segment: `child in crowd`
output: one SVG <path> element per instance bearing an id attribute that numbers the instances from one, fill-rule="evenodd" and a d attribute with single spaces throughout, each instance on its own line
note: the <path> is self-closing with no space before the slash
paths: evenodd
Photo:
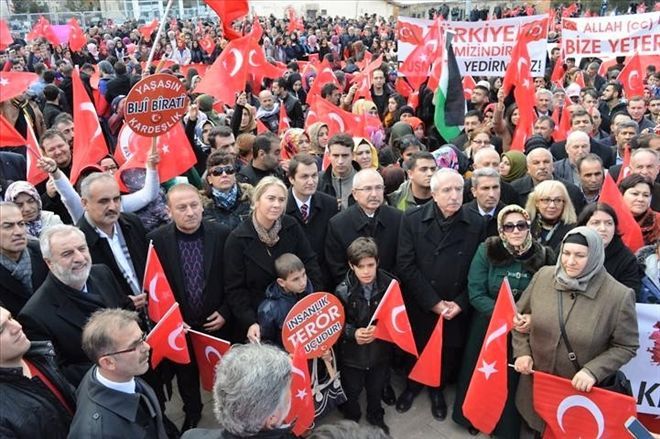
<path id="1" fill-rule="evenodd" d="M 285 253 L 278 257 L 274 263 L 277 279 L 267 287 L 264 300 L 260 304 L 258 308 L 258 323 L 260 327 L 262 341 L 268 341 L 283 348 L 281 334 L 284 321 L 287 315 L 298 300 L 313 292 L 313 287 L 307 276 L 303 262 L 295 254 Z"/>
<path id="2" fill-rule="evenodd" d="M 371 424 L 379 427 L 389 434 L 389 429 L 384 420 L 384 411 L 381 405 L 381 398 L 386 381 L 388 367 L 392 351 L 392 344 L 374 338 L 375 326 L 368 323 L 394 277 L 378 267 L 378 247 L 372 238 L 360 237 L 353 241 L 347 249 L 347 255 L 350 269 L 345 278 L 337 287 L 335 293 L 345 307 L 345 326 L 343 336 L 339 343 L 342 383 L 348 400 L 342 408 L 345 418 L 358 422 L 361 416 L 359 399 L 362 389 L 366 387 L 367 399 L 367 421 Z"/>

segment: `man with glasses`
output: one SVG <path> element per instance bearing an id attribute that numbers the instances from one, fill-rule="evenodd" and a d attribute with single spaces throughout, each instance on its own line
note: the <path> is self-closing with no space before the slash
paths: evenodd
<path id="1" fill-rule="evenodd" d="M 42 285 L 28 301 L 17 318 L 24 327 L 27 335 L 32 340 L 51 340 L 56 350 L 58 364 L 67 378 L 76 387 L 92 364 L 81 348 L 82 330 L 89 316 L 97 310 L 104 308 L 132 308 L 133 304 L 122 291 L 109 268 L 103 265 L 93 265 L 84 234 L 76 227 L 65 225 L 56 225 L 43 232 L 40 238 L 40 246 L 42 254 L 50 272 Z"/>
<path id="2" fill-rule="evenodd" d="M 108 309 L 95 312 L 85 326 L 82 335 L 82 348 L 94 365 L 86 374 L 78 389 L 78 404 L 69 435 L 70 438 L 93 438 L 98 439 L 114 437 L 135 438 L 139 437 L 165 439 L 167 438 L 157 397 L 151 387 L 139 377 L 149 369 L 149 346 L 145 341 L 145 335 L 139 325 L 139 318 L 136 312 L 118 309 Z"/>

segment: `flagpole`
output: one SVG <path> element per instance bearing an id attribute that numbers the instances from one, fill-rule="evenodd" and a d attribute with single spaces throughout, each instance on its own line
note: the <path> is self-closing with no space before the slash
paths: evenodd
<path id="1" fill-rule="evenodd" d="M 379 311 L 382 305 L 383 304 L 393 288 L 394 284 L 397 281 L 393 279 L 390 284 L 383 297 L 377 307 L 377 308 L 371 318 L 367 327 L 370 327 L 378 314 Z"/>
<path id="2" fill-rule="evenodd" d="M 162 17 L 161 16 L 161 21 L 149 55 L 145 69 L 147 71 L 148 71 L 154 56 L 156 47 L 156 42 L 160 40 L 160 37 L 164 28 L 167 15 L 168 15 L 174 0 L 168 0 L 168 2 Z"/>

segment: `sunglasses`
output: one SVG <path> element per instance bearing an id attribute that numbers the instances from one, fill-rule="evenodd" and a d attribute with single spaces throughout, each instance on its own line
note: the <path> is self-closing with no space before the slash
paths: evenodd
<path id="1" fill-rule="evenodd" d="M 236 170 L 234 166 L 222 166 L 220 167 L 216 167 L 210 170 L 209 174 L 213 176 L 221 176 L 222 174 L 231 175 L 235 174 Z"/>
<path id="2" fill-rule="evenodd" d="M 507 223 L 502 225 L 502 230 L 505 232 L 510 233 L 514 231 L 514 229 L 517 229 L 522 232 L 527 231 L 529 228 L 529 224 L 526 222 L 519 222 L 514 224 L 512 223 Z"/>

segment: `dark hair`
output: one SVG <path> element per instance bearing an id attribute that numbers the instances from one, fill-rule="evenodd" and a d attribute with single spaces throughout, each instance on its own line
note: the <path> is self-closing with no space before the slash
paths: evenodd
<path id="1" fill-rule="evenodd" d="M 409 171 L 415 169 L 418 160 L 431 160 L 435 162 L 435 158 L 430 152 L 426 151 L 421 151 L 416 153 L 415 153 L 410 157 L 406 163 L 406 167 Z"/>
<path id="2" fill-rule="evenodd" d="M 270 132 L 266 132 L 256 136 L 254 140 L 253 147 L 253 158 L 257 158 L 259 151 L 263 150 L 266 154 L 270 153 L 273 146 L 278 140 L 277 136 Z"/>
<path id="3" fill-rule="evenodd" d="M 123 75 L 127 73 L 127 69 L 125 64 L 121 61 L 117 61 L 114 65 L 115 74 L 118 75 Z"/>
<path id="4" fill-rule="evenodd" d="M 545 115 L 541 116 L 535 121 L 538 122 L 549 122 L 551 130 L 552 128 L 553 130 L 555 126 L 555 122 L 552 118 L 552 117 Z"/>
<path id="5" fill-rule="evenodd" d="M 581 90 L 581 93 L 584 93 L 585 95 L 589 95 L 598 101 L 599 95 L 597 91 L 594 87 L 588 87 Z"/>
<path id="6" fill-rule="evenodd" d="M 337 133 L 330 138 L 328 142 L 328 148 L 335 144 L 337 144 L 353 149 L 354 145 L 353 139 L 349 134 L 343 133 Z"/>
<path id="7" fill-rule="evenodd" d="M 420 151 L 422 151 L 426 148 L 414 134 L 407 134 L 396 140 L 393 146 L 397 149 L 401 156 L 405 150 L 411 146 L 415 146 L 419 147 Z"/>
<path id="8" fill-rule="evenodd" d="M 284 89 L 287 88 L 287 79 L 280 77 L 275 80 L 274 83 L 277 83 L 279 87 L 280 88 Z"/>
<path id="9" fill-rule="evenodd" d="M 309 154 L 303 153 L 299 153 L 290 159 L 289 164 L 289 178 L 295 178 L 297 170 L 297 167 L 301 164 L 308 166 L 317 164 L 315 157 Z"/>
<path id="10" fill-rule="evenodd" d="M 349 263 L 353 265 L 358 265 L 360 261 L 366 258 L 374 258 L 378 262 L 378 248 L 374 239 L 370 237 L 358 237 L 347 247 L 347 258 Z"/>
<path id="11" fill-rule="evenodd" d="M 474 109 L 469 111 L 465 114 L 465 118 L 470 117 L 474 117 L 476 116 L 480 122 L 483 122 L 484 121 L 484 117 L 483 113 L 479 110 Z"/>
<path id="12" fill-rule="evenodd" d="M 571 126 L 573 125 L 574 121 L 575 118 L 580 117 L 588 116 L 589 117 L 589 121 L 593 124 L 593 119 L 591 115 L 585 110 L 582 108 L 578 108 L 571 114 L 570 119 Z"/>
<path id="13" fill-rule="evenodd" d="M 489 89 L 486 87 L 482 85 L 476 85 L 473 89 L 473 91 L 478 89 L 482 91 L 486 94 L 486 97 L 488 97 L 489 93 Z M 479 111 L 477 110 L 471 110 L 474 111 Z M 483 115 L 482 118 L 483 120 Z M 467 114 L 466 115 L 467 117 Z"/>
<path id="14" fill-rule="evenodd" d="M 229 137 L 234 134 L 230 127 L 221 125 L 220 126 L 216 126 L 212 128 L 209 134 L 209 144 L 212 150 L 216 148 L 216 142 L 215 140 L 216 136 L 225 137 Z"/>
<path id="15" fill-rule="evenodd" d="M 617 215 L 615 211 L 609 204 L 601 202 L 593 203 L 586 205 L 578 218 L 576 226 L 585 226 L 593 215 L 597 212 L 603 212 L 607 214 L 612 217 L 615 227 L 615 234 L 618 234 L 618 219 Z"/>
<path id="16" fill-rule="evenodd" d="M 325 99 L 326 98 L 332 94 L 335 90 L 339 90 L 339 88 L 333 83 L 328 83 L 324 85 L 323 85 L 321 89 L 321 97 Z"/>
<path id="17" fill-rule="evenodd" d="M 59 95 L 59 88 L 53 84 L 49 84 L 44 87 L 43 93 L 47 101 L 54 101 Z"/>
<path id="18" fill-rule="evenodd" d="M 623 179 L 618 185 L 619 190 L 622 195 L 629 189 L 634 187 L 639 184 L 644 184 L 648 185 L 650 190 L 653 191 L 653 184 L 651 180 L 642 175 L 638 174 L 631 174 Z M 623 173 L 623 170 L 619 171 Z"/>
<path id="19" fill-rule="evenodd" d="M 603 160 L 597 155 L 593 153 L 589 153 L 583 157 L 581 157 L 577 160 L 576 164 L 576 168 L 579 174 L 580 170 L 581 172 L 581 167 L 582 163 L 586 161 L 589 162 L 596 162 L 600 163 L 602 169 L 603 167 Z"/>
<path id="20" fill-rule="evenodd" d="M 622 93 L 622 86 L 620 82 L 616 81 L 610 81 L 605 85 L 605 89 L 608 86 L 612 86 L 615 92 L 616 91 L 617 93 L 619 98 L 621 97 Z"/>
<path id="21" fill-rule="evenodd" d="M 402 105 L 395 111 L 394 116 L 394 123 L 400 121 L 401 115 L 405 113 L 409 113 L 413 115 L 416 115 L 415 111 L 413 107 L 408 105 Z"/>
<path id="22" fill-rule="evenodd" d="M 208 170 L 215 166 L 222 165 L 230 165 L 235 166 L 235 159 L 233 155 L 229 154 L 224 151 L 213 151 L 208 157 L 206 161 L 206 169 Z"/>
<path id="23" fill-rule="evenodd" d="M 54 71 L 49 69 L 50 70 L 45 70 L 42 76 L 43 79 L 46 84 L 52 84 L 56 78 L 55 75 Z"/>
<path id="24" fill-rule="evenodd" d="M 57 115 L 53 121 L 52 125 L 53 127 L 59 124 L 64 122 L 68 122 L 73 123 L 73 120 L 71 115 L 65 112 L 62 112 Z"/>
<path id="25" fill-rule="evenodd" d="M 281 279 L 286 280 L 289 275 L 295 272 L 306 269 L 304 265 L 300 258 L 294 254 L 290 253 L 285 253 L 280 256 L 276 258 L 274 262 L 274 266 L 277 278 Z"/>
<path id="26" fill-rule="evenodd" d="M 64 135 L 62 132 L 54 128 L 50 128 L 44 132 L 39 140 L 40 144 L 44 143 L 42 142 L 51 138 L 57 137 L 61 138 L 64 142 L 68 144 Z"/>
<path id="27" fill-rule="evenodd" d="M 287 69 L 289 69 L 293 72 L 298 72 L 299 70 L 299 66 L 297 62 L 296 61 L 292 61 L 287 64 Z"/>

